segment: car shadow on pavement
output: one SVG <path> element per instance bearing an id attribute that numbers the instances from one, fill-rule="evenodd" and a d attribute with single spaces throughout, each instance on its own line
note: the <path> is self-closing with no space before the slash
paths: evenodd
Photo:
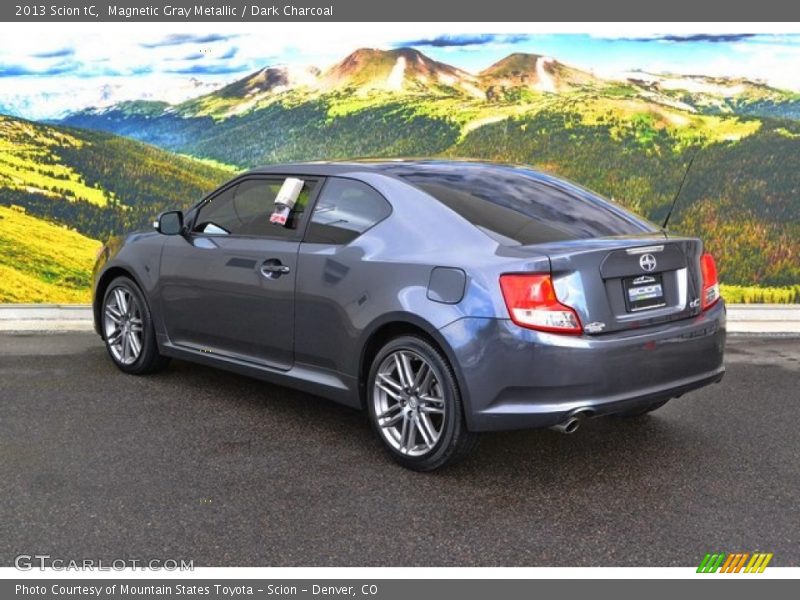
<path id="1" fill-rule="evenodd" d="M 688 420 L 681 416 L 684 399 L 678 399 L 654 413 L 633 419 L 606 417 L 586 420 L 576 434 L 566 435 L 546 429 L 483 433 L 476 452 L 460 464 L 431 475 L 444 480 L 482 475 L 488 478 L 528 479 L 532 483 L 576 485 L 598 476 L 633 478 L 649 476 L 678 462 L 699 460 L 711 449 Z M 375 439 L 364 413 L 319 397 L 235 374 L 174 360 L 169 369 L 157 376 L 160 386 L 174 387 L 176 396 L 188 401 L 197 396 L 193 391 L 202 390 L 201 402 L 213 402 L 216 410 L 231 411 L 242 409 L 263 419 L 261 425 L 251 420 L 248 426 L 256 439 L 260 434 L 274 439 L 275 429 L 287 436 L 285 444 L 300 443 L 306 448 L 317 448 L 326 455 L 340 453 L 368 468 L 390 468 L 414 477 L 431 476 L 407 472 L 388 459 Z M 214 452 L 220 455 L 241 452 L 256 452 L 261 444 L 252 437 L 244 438 L 239 435 L 219 442 Z"/>

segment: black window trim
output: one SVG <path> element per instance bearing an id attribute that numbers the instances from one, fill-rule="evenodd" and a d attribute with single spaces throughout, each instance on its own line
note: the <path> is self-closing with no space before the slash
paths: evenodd
<path id="1" fill-rule="evenodd" d="M 313 205 L 310 197 L 309 204 L 312 208 L 304 220 L 303 235 L 301 241 L 306 244 L 313 244 L 321 246 L 334 246 L 343 247 L 353 243 L 366 233 L 387 219 L 393 214 L 394 208 L 392 204 L 385 195 L 369 183 L 357 177 L 333 175 L 322 178 L 324 179 L 313 199 Z M 313 217 L 313 213 L 328 181 L 335 179 L 347 180 L 357 182 L 371 189 L 379 197 L 385 202 L 389 209 L 385 216 L 372 224 L 347 243 L 319 242 L 310 241 L 305 239 Z"/>
<path id="2" fill-rule="evenodd" d="M 323 176 L 315 175 L 272 173 L 245 173 L 234 178 L 208 194 L 198 202 L 188 211 L 190 216 L 187 223 L 187 235 L 202 237 L 233 239 L 262 239 L 267 240 L 301 242 L 304 238 L 309 221 L 319 195 L 327 178 Z M 210 202 L 234 187 L 246 181 L 258 180 L 277 181 L 284 180 L 290 177 L 299 178 L 307 182 L 314 182 L 315 186 L 310 192 L 307 206 L 297 227 L 290 236 L 277 236 L 255 235 L 232 233 L 215 233 L 194 231 L 196 220 L 201 209 Z"/>

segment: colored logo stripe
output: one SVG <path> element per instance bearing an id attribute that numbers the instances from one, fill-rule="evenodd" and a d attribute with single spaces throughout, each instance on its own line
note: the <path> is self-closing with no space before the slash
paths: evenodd
<path id="1" fill-rule="evenodd" d="M 763 573 L 773 556 L 773 553 L 735 553 L 731 554 L 719 553 L 707 553 L 698 567 L 696 572 L 701 573 L 737 573 L 741 572 L 748 573 Z"/>
<path id="2" fill-rule="evenodd" d="M 759 554 L 754 554 L 744 571 L 746 573 L 763 573 L 773 556 L 773 553 L 757 553 Z"/>
<path id="3" fill-rule="evenodd" d="M 714 573 L 722 564 L 726 556 L 724 553 L 706 554 L 697 570 L 698 573 Z"/>
<path id="4" fill-rule="evenodd" d="M 735 554 L 730 554 L 721 569 L 720 573 L 739 573 L 750 555 L 749 553 L 737 553 Z"/>

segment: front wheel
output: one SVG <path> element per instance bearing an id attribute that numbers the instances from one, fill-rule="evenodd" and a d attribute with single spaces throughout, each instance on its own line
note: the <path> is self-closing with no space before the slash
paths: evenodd
<path id="1" fill-rule="evenodd" d="M 111 282 L 104 295 L 102 309 L 102 331 L 107 350 L 115 365 L 122 371 L 132 374 L 144 374 L 156 372 L 166 366 L 169 361 L 167 357 L 160 355 L 155 338 L 155 333 L 149 308 L 144 296 L 135 282 L 121 275 Z"/>
<path id="2" fill-rule="evenodd" d="M 473 449 L 477 441 L 477 434 L 467 431 L 462 400 L 451 366 L 441 352 L 425 339 L 415 336 L 401 336 L 387 343 L 378 353 L 372 363 L 367 384 L 367 403 L 371 423 L 385 449 L 395 461 L 408 468 L 419 471 L 430 471 L 457 462 Z"/>

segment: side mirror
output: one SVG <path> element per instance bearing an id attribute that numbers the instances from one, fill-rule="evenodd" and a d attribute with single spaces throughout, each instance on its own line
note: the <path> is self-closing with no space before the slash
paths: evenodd
<path id="1" fill-rule="evenodd" d="M 179 235 L 183 229 L 183 215 L 182 211 L 176 210 L 174 211 L 168 211 L 161 213 L 153 223 L 154 229 L 158 232 L 165 235 Z"/>

